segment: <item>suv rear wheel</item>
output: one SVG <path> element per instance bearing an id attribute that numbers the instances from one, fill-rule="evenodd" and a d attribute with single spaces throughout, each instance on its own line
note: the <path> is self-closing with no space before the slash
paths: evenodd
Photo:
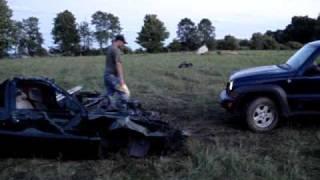
<path id="1" fill-rule="evenodd" d="M 246 110 L 246 121 L 250 129 L 256 132 L 266 132 L 271 130 L 275 128 L 278 123 L 279 119 L 279 114 L 276 106 L 272 100 L 268 98 L 262 97 L 258 98 L 257 98 L 249 103 Z"/>

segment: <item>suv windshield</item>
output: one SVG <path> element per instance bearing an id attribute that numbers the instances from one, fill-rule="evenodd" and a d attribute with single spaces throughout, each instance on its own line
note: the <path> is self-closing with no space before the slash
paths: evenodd
<path id="1" fill-rule="evenodd" d="M 287 62 L 287 63 L 291 68 L 296 69 L 300 67 L 306 60 L 309 57 L 316 51 L 316 47 L 312 46 L 313 45 L 308 45 L 302 48 L 293 55 Z"/>

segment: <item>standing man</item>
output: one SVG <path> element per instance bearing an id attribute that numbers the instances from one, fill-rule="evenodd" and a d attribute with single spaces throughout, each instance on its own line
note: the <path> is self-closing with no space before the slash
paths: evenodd
<path id="1" fill-rule="evenodd" d="M 130 94 L 125 82 L 124 77 L 124 72 L 122 63 L 120 47 L 121 48 L 127 43 L 123 35 L 117 35 L 112 42 L 112 46 L 111 44 L 107 49 L 106 56 L 106 65 L 104 77 L 105 87 L 106 85 L 107 96 L 112 99 L 110 100 L 116 99 L 111 104 L 121 111 L 125 111 L 126 107 L 126 104 L 129 99 Z M 115 98 L 111 98 L 112 97 L 116 97 Z"/>

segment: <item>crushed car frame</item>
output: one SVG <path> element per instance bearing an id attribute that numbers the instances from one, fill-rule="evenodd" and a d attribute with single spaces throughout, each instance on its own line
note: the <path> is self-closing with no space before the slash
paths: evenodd
<path id="1" fill-rule="evenodd" d="M 174 150 L 181 145 L 184 138 L 182 131 L 170 127 L 168 123 L 160 120 L 160 116 L 155 113 L 143 110 L 139 102 L 135 101 L 129 101 L 127 112 L 120 112 L 110 109 L 110 99 L 96 92 L 82 92 L 80 87 L 67 91 L 55 84 L 54 80 L 37 77 L 31 78 L 18 77 L 4 81 L 0 86 L 0 144 L 8 143 L 12 145 L 21 143 L 40 146 L 47 144 L 58 143 L 58 146 L 73 146 L 77 144 L 85 145 L 94 144 L 98 144 L 100 148 L 100 155 L 105 155 L 111 151 L 127 148 L 129 156 L 143 157 L 153 150 L 161 151 Z"/>

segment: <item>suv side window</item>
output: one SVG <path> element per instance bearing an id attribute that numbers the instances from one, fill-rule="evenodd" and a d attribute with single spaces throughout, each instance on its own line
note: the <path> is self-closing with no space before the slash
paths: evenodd
<path id="1" fill-rule="evenodd" d="M 320 65 L 320 55 L 317 55 L 319 56 L 315 59 L 313 64 L 319 67 Z"/>
<path id="2" fill-rule="evenodd" d="M 320 55 L 318 55 L 310 66 L 311 67 L 307 68 L 306 72 L 304 74 L 308 76 L 320 76 Z"/>

